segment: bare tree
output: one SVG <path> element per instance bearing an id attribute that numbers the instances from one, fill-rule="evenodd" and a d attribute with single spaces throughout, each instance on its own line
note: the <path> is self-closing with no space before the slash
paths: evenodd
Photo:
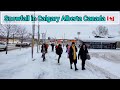
<path id="1" fill-rule="evenodd" d="M 5 36 L 5 32 L 1 29 L 0 30 L 0 36 L 4 37 Z"/>
<path id="2" fill-rule="evenodd" d="M 6 55 L 8 50 L 9 37 L 12 31 L 12 25 L 0 25 L 3 27 L 1 28 L 5 30 L 2 31 L 3 36 L 6 36 Z"/>
<path id="3" fill-rule="evenodd" d="M 23 41 L 25 38 L 29 38 L 29 36 L 27 32 L 25 27 L 18 25 L 12 25 L 8 24 L 6 25 L 0 25 L 0 35 L 4 37 L 6 37 L 6 53 L 7 55 L 8 47 L 9 39 L 10 37 L 13 38 L 13 44 L 14 42 L 14 38 L 16 37 L 20 38 L 22 44 L 23 42 Z"/>
<path id="4" fill-rule="evenodd" d="M 102 25 L 98 25 L 100 26 L 97 26 L 96 30 L 91 33 L 95 36 L 104 36 L 102 37 L 109 35 L 108 32 L 108 28 Z"/>
<path id="5" fill-rule="evenodd" d="M 95 36 L 97 36 L 97 33 L 94 31 L 91 33 Z"/>
<path id="6" fill-rule="evenodd" d="M 18 29 L 17 34 L 22 44 L 25 39 L 26 38 L 28 37 L 28 34 L 25 27 L 19 26 Z"/>
<path id="7" fill-rule="evenodd" d="M 32 37 L 32 33 L 27 33 L 26 35 L 26 39 L 31 39 Z"/>
<path id="8" fill-rule="evenodd" d="M 13 33 L 15 35 L 17 35 L 17 31 L 19 26 L 17 25 L 0 25 L 0 35 L 5 36 L 7 36 L 7 32 L 9 31 L 9 37 L 13 37 Z"/>

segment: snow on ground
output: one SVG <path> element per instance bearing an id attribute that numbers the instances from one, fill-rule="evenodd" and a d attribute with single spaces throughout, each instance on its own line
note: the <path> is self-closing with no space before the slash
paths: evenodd
<path id="1" fill-rule="evenodd" d="M 65 49 L 66 49 L 64 46 L 64 51 L 60 60 L 60 65 L 57 64 L 57 60 L 58 56 L 54 53 L 56 52 L 51 52 L 51 48 L 50 46 L 48 52 L 46 55 L 46 60 L 47 61 L 43 62 L 41 57 L 41 53 L 37 53 L 37 49 L 35 46 L 34 51 L 34 61 L 31 60 L 33 60 L 31 57 L 31 48 L 25 48 L 9 51 L 7 55 L 6 56 L 5 52 L 0 52 L 0 78 L 3 79 L 101 79 L 116 78 L 120 78 L 113 75 L 114 74 L 118 76 L 120 74 L 115 73 L 116 72 L 120 70 L 118 70 L 120 65 L 116 66 L 112 66 L 113 64 L 112 62 L 110 63 L 111 62 L 107 63 L 109 62 L 101 59 L 103 58 L 95 58 L 93 55 L 92 58 L 89 62 L 87 59 L 86 64 L 86 70 L 82 71 L 81 68 L 81 60 L 78 60 L 77 66 L 79 70 L 77 71 L 74 70 L 74 64 L 72 70 L 70 69 L 69 60 L 67 57 L 67 53 L 65 53 Z M 111 68 L 110 69 L 114 72 L 113 74 L 110 73 L 105 73 L 106 71 L 110 66 Z M 92 51 L 95 52 L 95 50 L 90 50 L 90 54 Z M 118 69 L 113 68 L 111 67 L 116 67 L 118 68 Z M 102 66 L 102 69 L 104 65 L 104 70 L 101 69 Z M 96 52 L 97 54 L 97 51 Z"/>
<path id="2" fill-rule="evenodd" d="M 105 60 L 101 58 L 102 59 L 98 58 L 100 59 L 96 58 L 93 57 L 91 60 L 91 62 L 90 60 L 88 64 L 89 64 L 93 65 L 96 69 L 97 68 L 107 76 L 108 78 L 113 79 L 120 79 L 120 64 L 115 64 L 111 62 L 105 61 Z"/>
<path id="3" fill-rule="evenodd" d="M 108 75 L 113 75 L 112 78 L 120 78 L 120 50 L 96 50 L 93 49 L 89 50 L 91 56 L 91 60 L 89 62 L 90 64 L 94 64 L 93 65 L 98 67 L 102 69 L 102 71 L 105 71 L 103 72 L 110 74 Z"/>
<path id="4" fill-rule="evenodd" d="M 116 63 L 120 63 L 120 49 L 112 49 L 114 50 L 106 49 L 102 49 L 104 50 L 98 49 L 90 49 L 89 51 L 92 57 L 101 58 L 110 62 Z"/>

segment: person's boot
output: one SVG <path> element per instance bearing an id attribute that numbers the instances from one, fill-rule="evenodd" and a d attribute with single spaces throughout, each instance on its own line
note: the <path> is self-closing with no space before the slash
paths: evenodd
<path id="1" fill-rule="evenodd" d="M 85 64 L 82 65 L 82 70 L 85 70 Z"/>
<path id="2" fill-rule="evenodd" d="M 84 67 L 82 70 L 86 70 Z"/>
<path id="3" fill-rule="evenodd" d="M 84 67 L 83 70 L 86 70 Z"/>
<path id="4" fill-rule="evenodd" d="M 71 64 L 70 70 L 71 69 L 73 69 Z"/>
<path id="5" fill-rule="evenodd" d="M 79 69 L 75 68 L 75 71 Z"/>
<path id="6" fill-rule="evenodd" d="M 45 56 L 43 56 L 43 63 L 45 60 Z"/>
<path id="7" fill-rule="evenodd" d="M 83 66 L 82 69 L 83 70 L 84 70 Z"/>
<path id="8" fill-rule="evenodd" d="M 82 69 L 82 70 L 86 70 L 83 66 Z"/>
<path id="9" fill-rule="evenodd" d="M 59 63 L 59 58 L 58 60 L 58 65 Z"/>
<path id="10" fill-rule="evenodd" d="M 75 71 L 78 70 L 76 64 L 75 65 Z"/>

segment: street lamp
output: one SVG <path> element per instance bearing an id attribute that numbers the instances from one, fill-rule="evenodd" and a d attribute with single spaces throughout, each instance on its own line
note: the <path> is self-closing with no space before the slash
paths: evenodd
<path id="1" fill-rule="evenodd" d="M 77 32 L 78 38 L 79 39 L 80 32 Z"/>
<path id="2" fill-rule="evenodd" d="M 80 32 L 77 32 L 78 38 L 78 42 L 79 40 L 79 38 Z"/>

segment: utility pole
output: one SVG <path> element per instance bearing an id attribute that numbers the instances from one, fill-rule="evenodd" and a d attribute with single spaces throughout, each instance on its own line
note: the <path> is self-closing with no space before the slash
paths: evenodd
<path id="1" fill-rule="evenodd" d="M 6 48 L 6 55 L 8 51 L 8 47 L 9 37 L 9 31 L 10 27 L 8 28 L 7 29 L 7 37 Z"/>
<path id="2" fill-rule="evenodd" d="M 38 49 L 40 49 L 40 47 L 39 44 L 40 46 L 39 39 L 40 39 L 39 34 L 39 21 L 38 23 L 38 35 L 37 46 L 37 52 L 38 54 Z"/>
<path id="3" fill-rule="evenodd" d="M 38 35 L 39 47 L 39 51 L 40 49 L 40 30 L 39 32 L 40 28 L 39 21 L 38 23 Z"/>
<path id="4" fill-rule="evenodd" d="M 33 55 L 34 43 L 34 39 L 35 27 L 35 20 L 33 21 L 32 30 L 32 57 L 33 59 Z M 35 16 L 35 10 L 34 12 L 34 18 Z"/>
<path id="5" fill-rule="evenodd" d="M 13 35 L 13 45 L 14 43 L 14 33 Z"/>
<path id="6" fill-rule="evenodd" d="M 65 32 L 64 34 L 64 46 L 65 44 Z"/>
<path id="7" fill-rule="evenodd" d="M 78 42 L 80 42 L 79 39 L 80 32 L 77 32 L 78 36 Z M 78 43 L 77 42 L 77 44 L 78 44 Z"/>
<path id="8" fill-rule="evenodd" d="M 43 43 L 44 33 L 40 33 L 42 34 L 42 45 Z"/>
<path id="9" fill-rule="evenodd" d="M 46 42 L 46 37 L 47 31 L 46 29 L 45 36 L 45 40 Z"/>

